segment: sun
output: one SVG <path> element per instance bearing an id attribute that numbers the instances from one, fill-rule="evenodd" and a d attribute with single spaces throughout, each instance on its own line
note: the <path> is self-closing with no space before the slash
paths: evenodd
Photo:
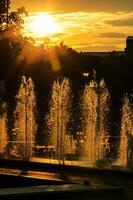
<path id="1" fill-rule="evenodd" d="M 36 16 L 30 21 L 28 25 L 28 29 L 29 29 L 31 33 L 37 37 L 41 37 L 55 34 L 55 33 L 59 32 L 59 26 L 52 16 L 46 15 L 39 15 L 37 16 Z"/>

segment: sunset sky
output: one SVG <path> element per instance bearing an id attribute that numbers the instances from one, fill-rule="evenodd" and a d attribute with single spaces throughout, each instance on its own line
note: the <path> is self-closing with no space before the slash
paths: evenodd
<path id="1" fill-rule="evenodd" d="M 53 41 L 58 43 L 62 41 L 69 46 L 74 48 L 79 51 L 102 51 L 123 50 L 125 47 L 125 40 L 128 35 L 133 35 L 133 0 L 92 0 L 94 1 L 86 0 L 33 0 L 11 0 L 11 6 L 13 10 L 19 7 L 24 6 L 29 13 L 29 19 L 26 20 L 26 24 L 33 20 L 38 15 L 46 15 L 51 17 L 54 21 L 55 25 L 58 25 L 58 29 L 49 36 Z M 31 34 L 29 30 L 26 27 L 25 33 Z"/>

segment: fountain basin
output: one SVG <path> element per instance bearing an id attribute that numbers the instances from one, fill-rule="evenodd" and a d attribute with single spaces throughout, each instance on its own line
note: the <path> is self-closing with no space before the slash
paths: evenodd
<path id="1" fill-rule="evenodd" d="M 1 170 L 4 168 L 8 169 L 17 170 L 15 169 L 22 171 L 23 173 L 14 176 L 14 175 L 1 174 L 1 180 L 5 180 L 3 185 L 0 190 L 0 195 L 5 195 L 0 197 L 7 199 L 20 199 L 26 197 L 31 199 L 37 197 L 49 199 L 49 198 L 68 199 L 84 199 L 95 200 L 104 199 L 105 196 L 107 200 L 113 200 L 118 199 L 116 200 L 122 199 L 121 200 L 132 199 L 132 195 L 133 183 L 132 184 L 133 173 L 129 171 L 124 170 L 104 169 L 99 169 L 76 166 L 51 164 L 35 162 L 20 161 L 10 160 L 1 160 L 0 166 Z M 40 178 L 34 177 L 34 173 L 35 169 L 38 174 L 39 172 L 41 176 Z M 29 176 L 29 171 L 33 172 L 33 175 Z M 51 178 L 54 173 L 56 178 Z M 48 173 L 48 178 L 45 177 L 46 173 Z M 9 183 L 8 188 L 6 183 Z"/>

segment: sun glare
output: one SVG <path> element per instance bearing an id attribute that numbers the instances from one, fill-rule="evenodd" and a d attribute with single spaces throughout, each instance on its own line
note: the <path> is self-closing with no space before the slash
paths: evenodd
<path id="1" fill-rule="evenodd" d="M 54 21 L 53 17 L 46 15 L 37 15 L 39 16 L 35 16 L 35 18 L 30 21 L 28 25 L 28 28 L 32 33 L 34 35 L 37 37 L 41 37 L 54 34 L 58 32 L 59 30 L 59 25 Z"/>

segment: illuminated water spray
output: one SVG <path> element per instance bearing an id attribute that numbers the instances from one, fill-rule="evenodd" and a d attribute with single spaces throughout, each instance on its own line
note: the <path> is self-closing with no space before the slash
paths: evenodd
<path id="1" fill-rule="evenodd" d="M 96 92 L 97 87 L 97 83 L 94 81 L 93 81 L 88 85 L 86 85 L 83 98 L 83 105 L 84 123 L 84 133 L 85 137 L 84 150 L 83 155 L 85 160 L 87 159 L 88 164 L 95 163 L 96 156 L 95 153 L 96 134 L 97 116 L 98 97 L 98 96 Z"/>
<path id="2" fill-rule="evenodd" d="M 0 153 L 1 155 L 5 153 L 6 151 L 7 141 L 8 137 L 7 134 L 8 136 L 7 131 L 7 105 L 4 101 L 4 98 L 3 97 L 5 96 L 6 92 L 5 82 L 2 80 L 0 80 Z"/>
<path id="3" fill-rule="evenodd" d="M 105 158 L 106 154 L 106 150 L 108 147 L 108 135 L 107 120 L 109 112 L 109 100 L 110 96 L 108 91 L 103 80 L 98 85 L 96 81 L 92 80 L 88 85 L 86 85 L 83 97 L 83 105 L 84 125 L 84 147 L 83 158 L 91 165 L 95 165 L 97 160 L 101 160 Z"/>
<path id="4" fill-rule="evenodd" d="M 46 137 L 48 142 L 44 141 L 46 142 L 40 147 L 44 149 L 43 156 L 44 158 L 45 150 L 48 150 L 49 158 L 58 160 L 61 163 L 65 163 L 66 158 L 76 159 L 77 163 L 80 161 L 89 166 L 95 166 L 99 163 L 103 163 L 107 162 L 107 152 L 109 152 L 109 134 L 108 127 L 109 121 L 110 95 L 108 90 L 103 79 L 98 83 L 94 80 L 89 83 L 85 88 L 82 98 L 82 102 L 80 96 L 77 100 L 82 107 L 81 118 L 83 118 L 83 123 L 81 123 L 82 131 L 80 129 L 79 135 L 70 134 L 70 128 L 69 128 L 71 117 L 71 101 L 72 95 L 69 80 L 65 78 L 61 80 L 54 81 L 52 88 L 51 95 L 48 118 L 48 129 Z M 16 96 L 16 106 L 12 120 L 14 124 L 12 131 L 8 125 L 7 127 L 8 115 L 7 107 L 6 103 L 1 102 L 0 117 L 0 157 L 9 153 L 12 158 L 29 159 L 33 157 L 33 150 L 35 146 L 36 122 L 35 118 L 36 106 L 36 101 L 34 89 L 34 85 L 31 79 L 27 79 L 23 77 L 18 93 Z M 121 113 L 120 142 L 118 153 L 118 158 L 116 164 L 123 167 L 128 167 L 133 166 L 133 106 L 130 99 L 126 96 L 123 101 L 123 105 Z M 82 158 L 80 159 L 80 154 Z"/>
<path id="5" fill-rule="evenodd" d="M 124 166 L 122 167 L 127 167 L 130 162 L 133 166 L 133 106 L 130 101 L 128 97 L 126 96 L 123 101 L 123 104 L 121 116 L 121 122 L 120 139 L 119 153 L 118 156 L 117 165 Z"/>
<path id="6" fill-rule="evenodd" d="M 97 139 L 96 157 L 98 159 L 105 159 L 106 157 L 106 151 L 109 150 L 109 142 L 108 144 L 109 134 L 108 129 L 109 125 L 109 121 L 110 103 L 110 95 L 108 89 L 106 87 L 104 80 L 101 80 L 99 84 L 98 91 L 97 89 L 98 99 L 98 105 L 97 112 L 98 116 L 97 121 L 97 136 L 96 141 Z"/>
<path id="7" fill-rule="evenodd" d="M 34 85 L 31 79 L 26 80 L 25 76 L 24 78 L 23 76 L 22 81 L 20 87 L 20 88 L 16 97 L 16 103 L 17 101 L 16 109 L 14 113 L 14 117 L 15 123 L 14 121 L 13 138 L 13 143 L 12 147 L 11 156 L 22 157 L 25 159 L 28 159 L 32 157 L 34 143 L 35 143 L 36 124 L 35 121 L 35 102 Z"/>
<path id="8" fill-rule="evenodd" d="M 6 153 L 5 152 L 7 144 L 7 137 L 8 139 L 7 134 L 7 108 L 6 103 L 1 103 L 0 114 L 0 154 Z"/>
<path id="9" fill-rule="evenodd" d="M 55 158 L 59 160 L 60 161 L 64 162 L 66 153 L 70 152 L 73 147 L 73 141 L 68 131 L 68 121 L 70 117 L 69 109 L 70 105 L 70 91 L 69 80 L 65 78 L 64 80 L 60 82 L 59 80 L 55 81 L 52 88 L 52 93 L 50 107 L 49 121 L 50 137 L 49 145 L 52 145 L 54 148 L 55 154 Z"/>

